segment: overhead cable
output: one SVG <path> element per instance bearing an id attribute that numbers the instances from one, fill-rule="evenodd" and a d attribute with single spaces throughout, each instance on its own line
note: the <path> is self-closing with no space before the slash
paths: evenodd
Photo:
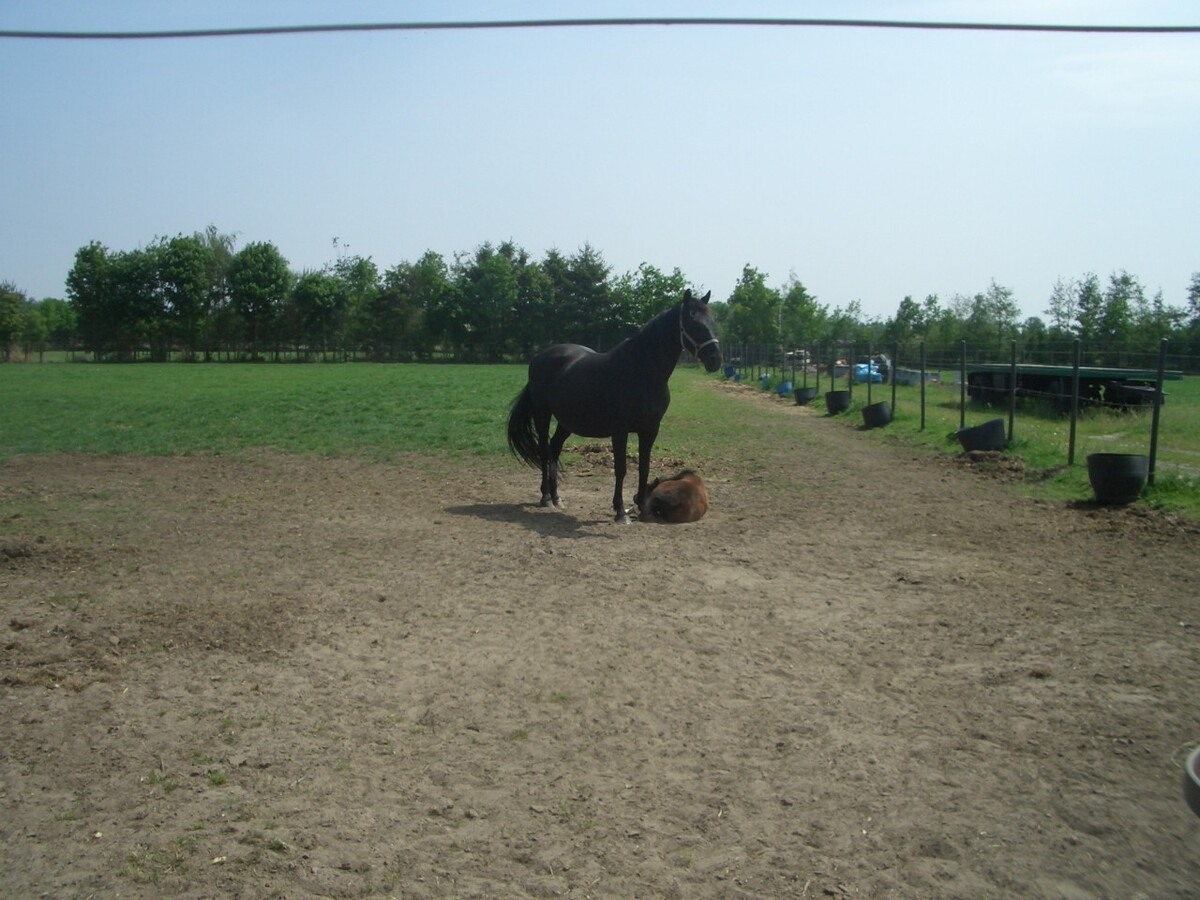
<path id="1" fill-rule="evenodd" d="M 629 18 L 533 19 L 476 21 L 410 22 L 268 26 L 171 30 L 119 31 L 57 31 L 0 29 L 0 38 L 63 40 L 141 40 L 311 34 L 357 32 L 477 30 L 653 26 L 752 26 L 929 30 L 1099 34 L 1169 34 L 1200 33 L 1200 25 L 1096 25 L 947 22 L 808 18 L 635 17 Z"/>

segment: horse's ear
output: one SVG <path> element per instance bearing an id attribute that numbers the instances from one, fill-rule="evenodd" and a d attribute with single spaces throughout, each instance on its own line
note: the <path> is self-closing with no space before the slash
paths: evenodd
<path id="1" fill-rule="evenodd" d="M 709 290 L 699 302 L 703 303 L 703 304 L 707 305 L 710 299 L 711 295 L 711 290 Z"/>
<path id="2" fill-rule="evenodd" d="M 684 298 L 684 304 L 691 302 L 693 298 L 690 289 L 685 289 Z"/>

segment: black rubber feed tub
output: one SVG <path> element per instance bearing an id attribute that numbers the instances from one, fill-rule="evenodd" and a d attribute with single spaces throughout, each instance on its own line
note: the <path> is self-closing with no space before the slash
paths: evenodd
<path id="1" fill-rule="evenodd" d="M 999 451 L 1004 449 L 1006 438 L 1004 420 L 997 418 L 976 426 L 961 429 L 956 432 L 956 436 L 965 451 Z"/>
<path id="2" fill-rule="evenodd" d="M 1088 476 L 1097 501 L 1103 504 L 1128 504 L 1138 499 L 1147 480 L 1149 459 L 1147 455 L 1114 453 L 1094 453 L 1087 456 Z"/>
<path id="3" fill-rule="evenodd" d="M 1200 817 L 1200 745 L 1189 754 L 1185 765 L 1184 786 L 1184 794 L 1187 804 L 1196 815 Z"/>
<path id="4" fill-rule="evenodd" d="M 825 396 L 826 400 L 827 411 L 829 415 L 834 415 L 842 413 L 849 409 L 851 401 L 851 396 L 849 390 L 835 390 L 827 392 Z"/>
<path id="5" fill-rule="evenodd" d="M 862 413 L 864 424 L 868 429 L 885 426 L 891 422 L 892 412 L 889 401 L 881 401 L 864 406 Z"/>
<path id="6" fill-rule="evenodd" d="M 816 388 L 808 387 L 801 387 L 794 390 L 794 396 L 797 405 L 807 405 L 817 396 L 817 392 Z"/>

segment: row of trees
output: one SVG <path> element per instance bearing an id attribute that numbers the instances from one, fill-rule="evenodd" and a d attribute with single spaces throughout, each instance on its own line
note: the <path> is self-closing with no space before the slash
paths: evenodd
<path id="1" fill-rule="evenodd" d="M 678 267 L 668 274 L 646 263 L 633 272 L 615 276 L 598 251 L 587 244 L 569 257 L 553 249 L 538 261 L 513 242 L 486 243 L 449 261 L 432 251 L 381 272 L 371 259 L 351 254 L 334 239 L 335 260 L 320 269 L 295 273 L 273 243 L 256 241 L 237 250 L 235 238 L 210 226 L 205 232 L 157 239 L 144 248 L 116 252 L 95 241 L 79 249 L 66 280 L 67 299 L 32 300 L 10 283 L 0 284 L 0 349 L 21 348 L 27 356 L 46 349 L 83 350 L 96 360 L 262 358 L 409 360 L 444 354 L 467 362 L 524 359 L 540 346 L 561 340 L 608 348 L 677 299 L 690 284 Z M 1149 298 L 1135 276 L 1117 271 L 1104 285 L 1095 273 L 1054 284 L 1044 316 L 1022 319 L 1012 291 L 996 282 L 974 296 L 904 298 L 890 319 L 866 319 L 858 302 L 832 308 L 820 303 L 794 275 L 778 288 L 753 266 L 746 266 L 731 295 L 713 306 L 722 341 L 783 348 L 825 341 L 908 345 L 923 339 L 930 347 L 951 347 L 961 341 L 1002 354 L 1010 340 L 1019 340 L 1026 354 L 1079 337 L 1091 347 L 1121 348 L 1124 353 L 1151 352 L 1167 336 L 1178 351 L 1200 358 L 1200 272 L 1192 276 L 1185 308 L 1166 305 L 1160 292 Z"/>
<path id="2" fill-rule="evenodd" d="M 778 290 L 768 286 L 762 274 L 747 266 L 729 301 L 722 336 L 732 341 L 763 347 L 808 346 L 817 342 L 855 343 L 859 347 L 913 346 L 922 340 L 935 356 L 954 358 L 961 342 L 965 340 L 975 355 L 1007 360 L 1011 341 L 1017 340 L 1025 360 L 1044 361 L 1054 352 L 1062 356 L 1077 338 L 1090 350 L 1089 363 L 1119 365 L 1153 356 L 1163 338 L 1170 340 L 1175 358 L 1191 358 L 1200 364 L 1200 272 L 1192 275 L 1185 308 L 1166 305 L 1161 291 L 1150 298 L 1136 277 L 1123 270 L 1112 274 L 1105 286 L 1093 272 L 1072 280 L 1060 279 L 1053 287 L 1044 317 L 1022 317 L 1012 290 L 993 281 L 987 290 L 970 296 L 956 294 L 945 303 L 935 294 L 919 302 L 908 296 L 901 301 L 895 315 L 885 320 L 864 319 L 859 303 L 833 309 L 820 305 L 794 277 Z"/>

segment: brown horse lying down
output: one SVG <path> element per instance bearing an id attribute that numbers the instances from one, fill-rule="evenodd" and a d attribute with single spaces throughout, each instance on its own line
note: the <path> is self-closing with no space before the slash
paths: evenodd
<path id="1" fill-rule="evenodd" d="M 643 519 L 667 523 L 681 523 L 697 521 L 704 516 L 708 507 L 708 498 L 704 483 L 693 470 L 687 469 L 667 479 L 657 478 L 648 485 L 648 493 L 640 508 Z"/>

